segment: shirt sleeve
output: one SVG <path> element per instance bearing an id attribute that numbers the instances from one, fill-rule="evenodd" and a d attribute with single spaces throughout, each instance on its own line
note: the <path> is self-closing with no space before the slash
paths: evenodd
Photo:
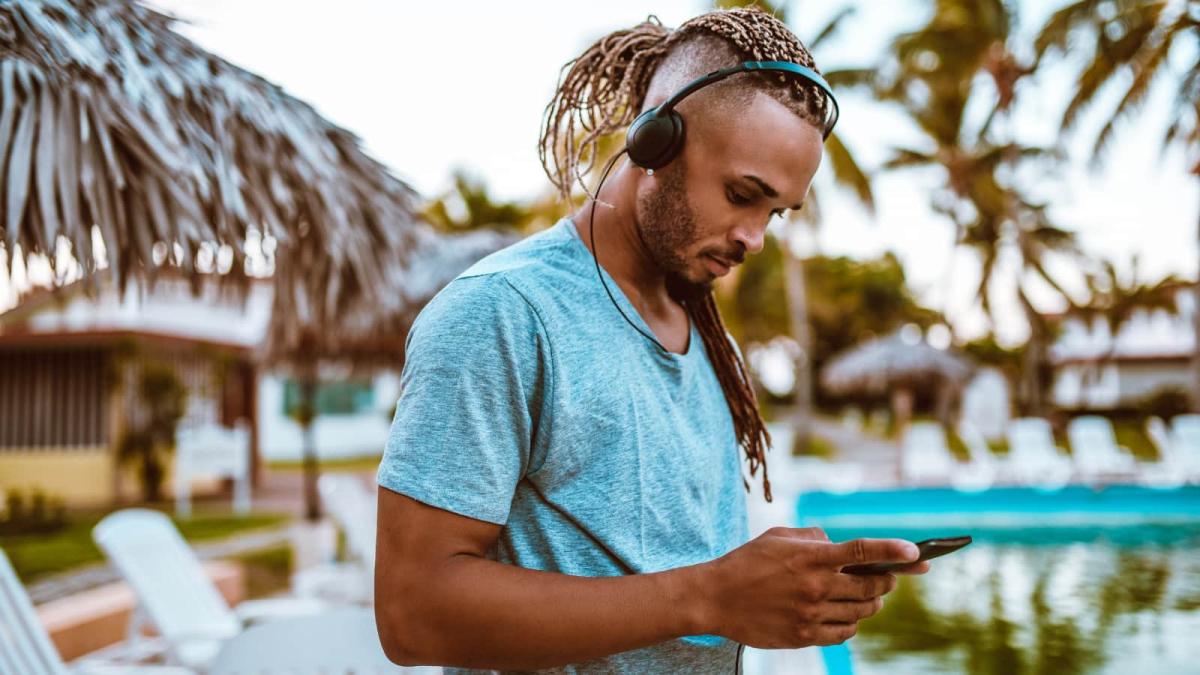
<path id="1" fill-rule="evenodd" d="M 401 381 L 401 391 L 377 476 L 378 485 L 438 508 L 496 524 L 506 523 L 516 485 L 528 468 L 532 444 L 549 380 L 546 334 L 536 311 L 504 277 L 492 274 L 457 278 L 425 306 L 409 332 Z"/>

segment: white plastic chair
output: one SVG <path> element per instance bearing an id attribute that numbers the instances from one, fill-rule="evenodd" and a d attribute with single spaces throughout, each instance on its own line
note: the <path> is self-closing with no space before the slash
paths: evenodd
<path id="1" fill-rule="evenodd" d="M 329 473 L 319 476 L 318 487 L 322 503 L 328 515 L 345 535 L 347 548 L 353 558 L 345 563 L 329 563 L 298 571 L 291 577 L 292 591 L 301 596 L 320 598 L 341 603 L 370 604 L 373 600 L 373 585 L 376 537 L 377 505 L 375 496 L 355 477 L 344 474 Z"/>
<path id="2" fill-rule="evenodd" d="M 1146 435 L 1158 453 L 1158 461 L 1142 464 L 1138 482 L 1151 488 L 1175 489 L 1189 482 L 1200 482 L 1200 452 L 1190 452 L 1187 440 L 1189 432 L 1186 420 L 1176 429 L 1169 429 L 1159 416 L 1146 417 Z"/>
<path id="3" fill-rule="evenodd" d="M 222 642 L 241 632 L 245 624 L 258 620 L 317 613 L 328 608 L 326 604 L 311 598 L 275 598 L 243 602 L 233 611 L 204 571 L 199 560 L 167 516 L 157 511 L 142 509 L 126 509 L 108 515 L 92 529 L 93 540 L 134 593 L 138 603 L 129 626 L 128 641 L 131 645 L 143 641 L 142 624 L 147 621 L 156 628 L 163 641 L 162 649 L 169 664 L 202 669 L 210 662 Z"/>
<path id="4" fill-rule="evenodd" d="M 1029 417 L 1015 419 L 1010 424 L 1007 435 L 1009 444 L 1007 467 L 1018 482 L 1044 490 L 1057 490 L 1068 484 L 1072 474 L 1072 464 L 1070 458 L 1061 453 L 1055 444 L 1051 427 L 1046 419 Z"/>
<path id="5" fill-rule="evenodd" d="M 285 619 L 252 627 L 225 644 L 209 670 L 210 675 L 322 675 L 334 673 L 341 675 L 360 675 L 368 673 L 441 673 L 441 667 L 402 667 L 391 662 L 385 654 L 380 643 L 373 611 L 369 608 L 349 607 L 314 616 Z"/>
<path id="6" fill-rule="evenodd" d="M 942 426 L 935 422 L 913 422 L 905 433 L 902 449 L 902 477 L 906 483 L 947 483 L 955 470 L 957 462 L 949 451 Z"/>
<path id="7" fill-rule="evenodd" d="M 1171 424 L 1171 441 L 1177 463 L 1181 466 L 1193 481 L 1200 480 L 1200 414 L 1183 414 L 1173 417 Z"/>
<path id="8" fill-rule="evenodd" d="M 39 619 L 28 595 L 21 584 L 4 552 L 0 549 L 0 675 L 191 675 L 191 670 L 166 666 L 151 666 L 100 660 L 87 657 L 76 661 L 67 667 Z"/>
<path id="9" fill-rule="evenodd" d="M 1070 420 L 1067 431 L 1074 467 L 1081 477 L 1090 480 L 1095 480 L 1106 477 L 1132 475 L 1137 467 L 1137 462 L 1128 449 L 1118 444 L 1112 424 L 1107 418 L 1096 415 L 1085 415 Z"/>

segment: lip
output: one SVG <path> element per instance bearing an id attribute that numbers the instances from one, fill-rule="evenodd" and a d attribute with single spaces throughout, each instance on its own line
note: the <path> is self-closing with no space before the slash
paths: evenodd
<path id="1" fill-rule="evenodd" d="M 726 275 L 731 269 L 732 265 L 723 261 L 723 260 L 710 255 L 705 255 L 705 257 L 709 263 L 709 269 L 718 277 Z"/>

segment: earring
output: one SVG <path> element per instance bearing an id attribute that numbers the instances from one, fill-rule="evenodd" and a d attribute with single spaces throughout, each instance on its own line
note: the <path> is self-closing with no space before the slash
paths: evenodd
<path id="1" fill-rule="evenodd" d="M 646 169 L 646 175 L 649 176 L 653 176 L 654 174 L 654 169 Z"/>

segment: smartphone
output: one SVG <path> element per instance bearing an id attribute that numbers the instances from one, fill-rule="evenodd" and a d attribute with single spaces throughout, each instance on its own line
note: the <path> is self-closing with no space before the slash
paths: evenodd
<path id="1" fill-rule="evenodd" d="M 969 536 L 960 536 L 929 539 L 917 543 L 920 554 L 917 560 L 913 562 L 896 562 L 876 563 L 846 566 L 840 571 L 850 574 L 881 574 L 905 567 L 920 562 L 942 556 L 960 549 L 971 543 L 973 539 Z"/>

